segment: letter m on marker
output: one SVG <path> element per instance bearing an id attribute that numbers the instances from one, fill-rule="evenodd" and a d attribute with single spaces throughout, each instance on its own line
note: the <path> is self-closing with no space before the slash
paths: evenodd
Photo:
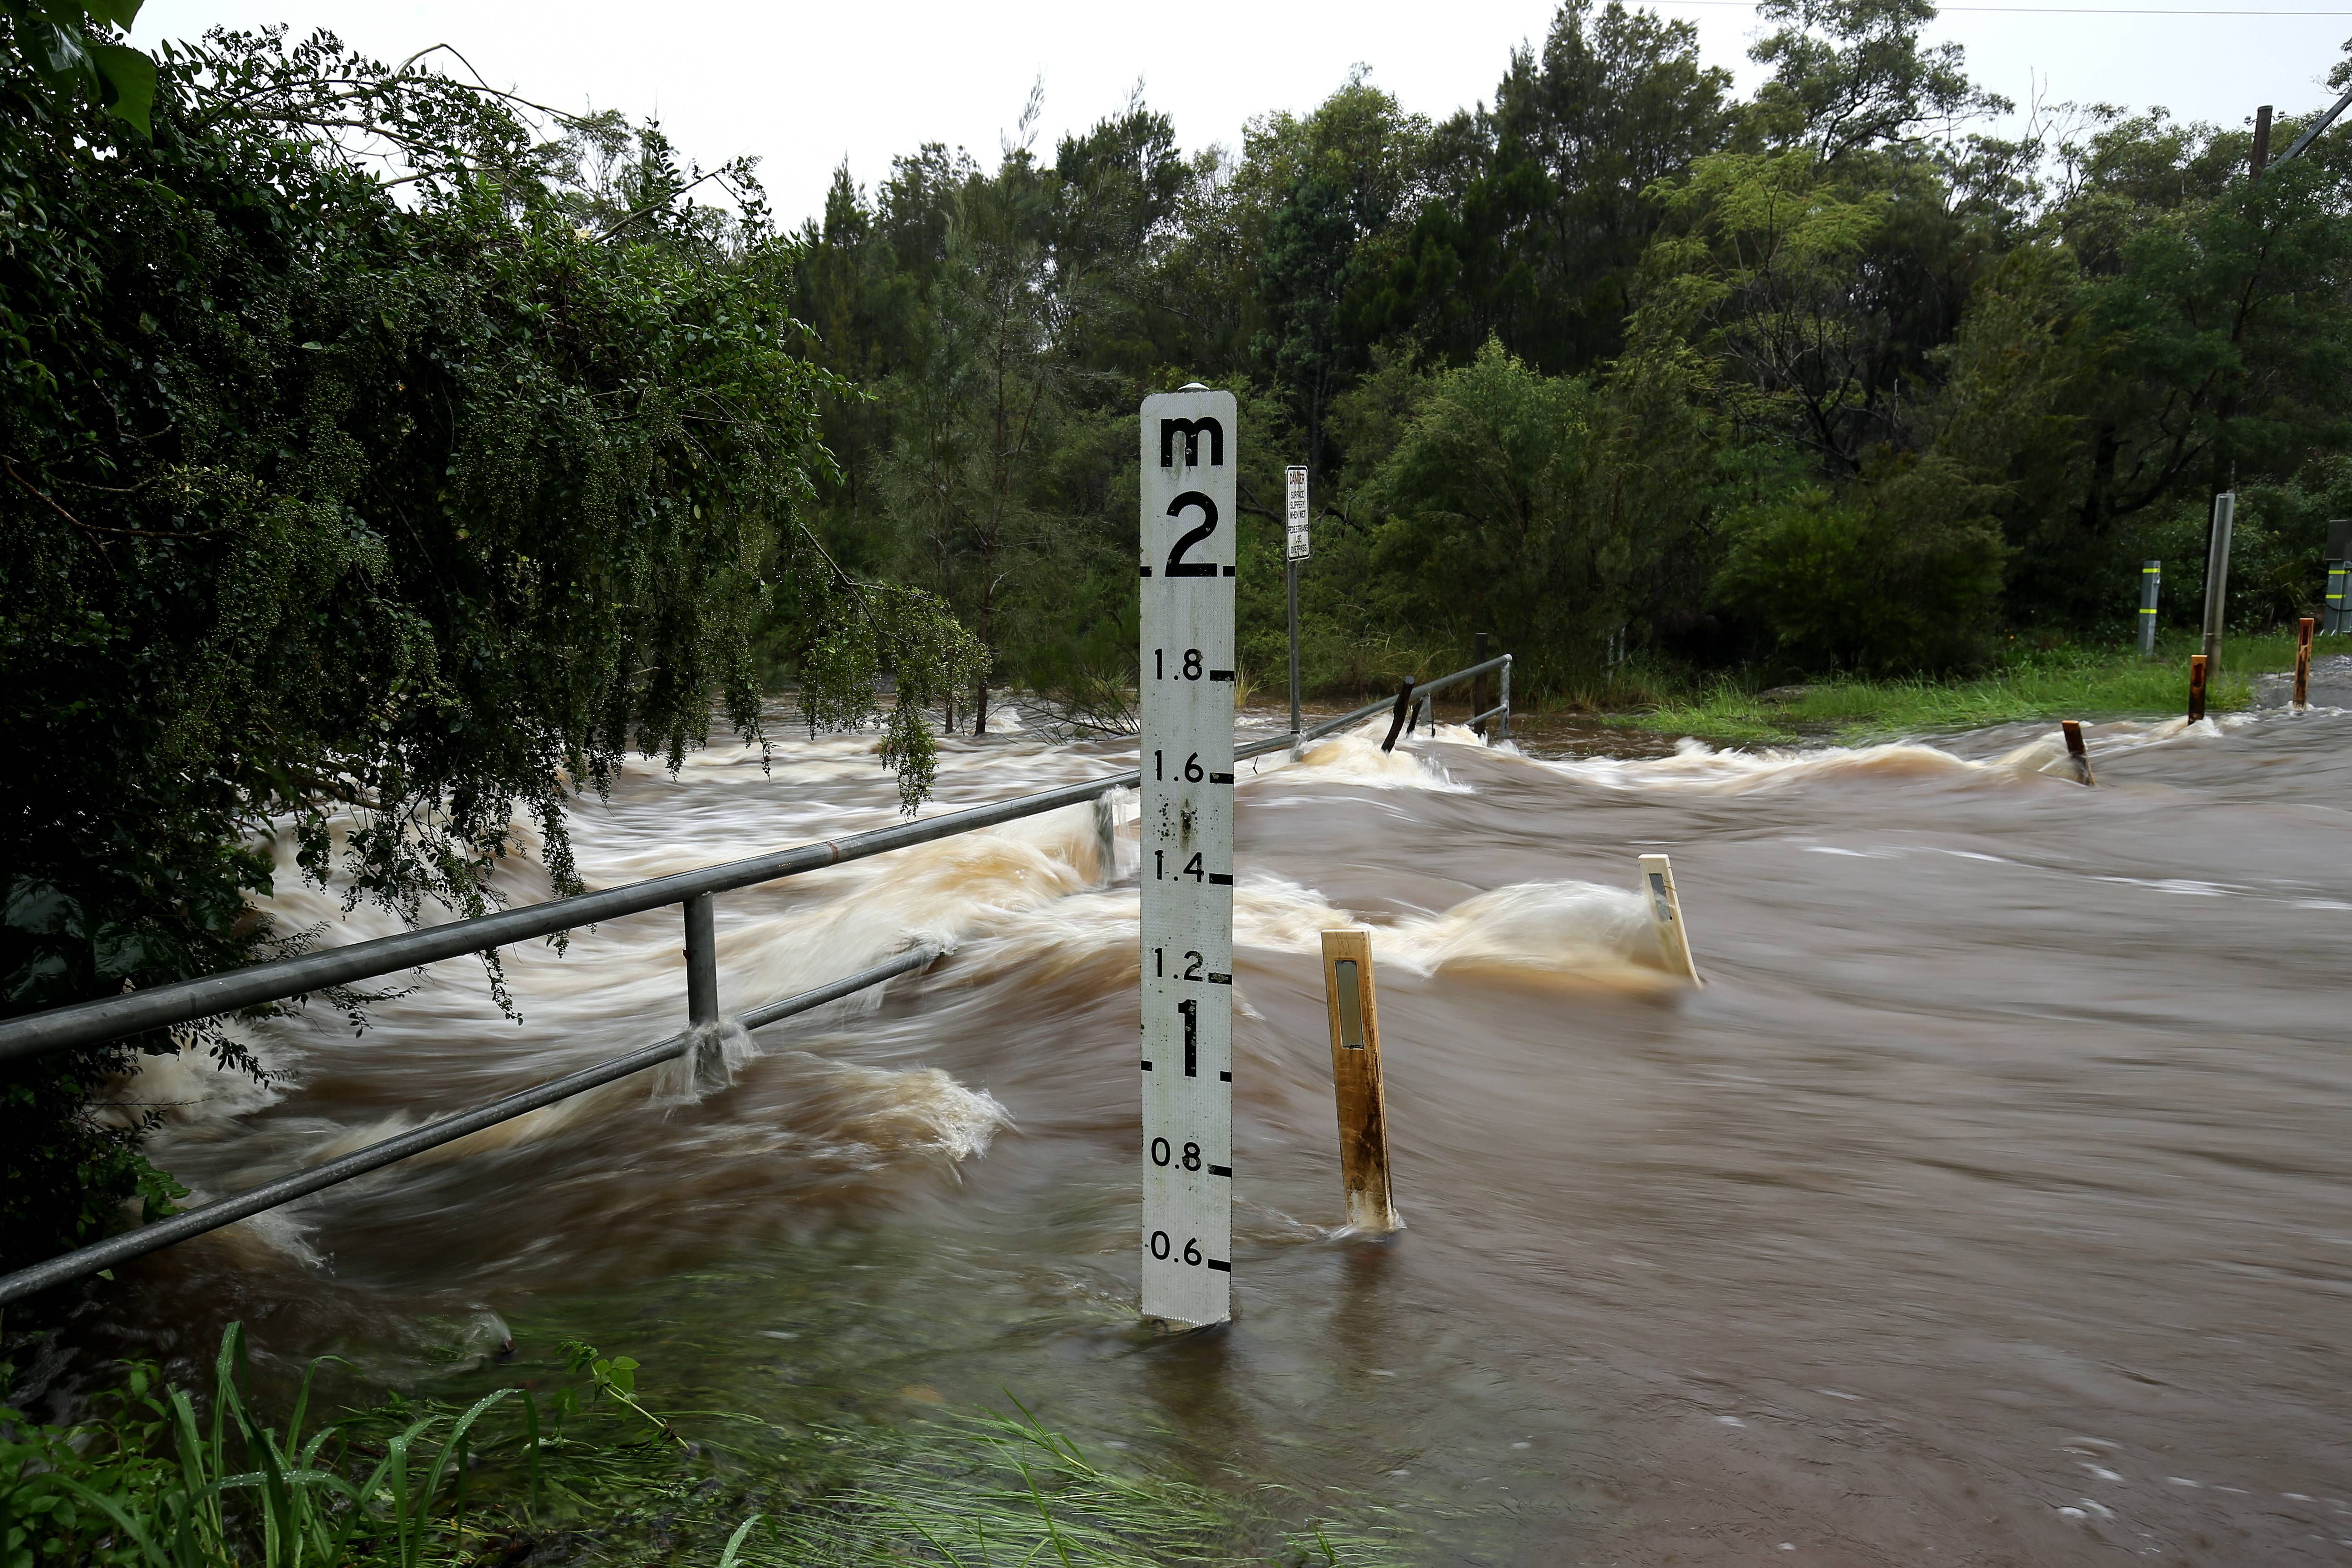
<path id="1" fill-rule="evenodd" d="M 1223 443 L 1221 423 L 1212 416 L 1197 419 L 1164 418 L 1160 421 L 1160 460 L 1163 467 L 1173 466 L 1174 439 L 1181 434 L 1184 438 L 1186 466 L 1199 466 L 1199 439 L 1204 433 L 1209 440 L 1210 466 L 1223 466 Z"/>

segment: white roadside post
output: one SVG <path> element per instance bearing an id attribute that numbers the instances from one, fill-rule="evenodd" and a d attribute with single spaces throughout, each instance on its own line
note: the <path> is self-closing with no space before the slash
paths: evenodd
<path id="1" fill-rule="evenodd" d="M 1308 558 L 1310 525 L 1307 468 L 1293 465 L 1286 469 L 1286 563 L 1287 584 L 1290 722 L 1290 733 L 1295 737 L 1301 732 L 1299 633 L 1297 589 L 1301 563 Z"/>
<path id="2" fill-rule="evenodd" d="M 1204 1325 L 1230 1319 L 1233 839 L 1237 423 L 1234 396 L 1195 386 L 1142 402 L 1140 570 L 1141 858 L 1142 1315 L 1173 1324 Z"/>
<path id="3" fill-rule="evenodd" d="M 1666 969 L 1687 978 L 1694 985 L 1703 988 L 1704 983 L 1696 970 L 1674 880 L 1670 857 L 1664 855 L 1643 855 L 1639 858 L 1641 875 L 1648 895 L 1653 923 Z"/>

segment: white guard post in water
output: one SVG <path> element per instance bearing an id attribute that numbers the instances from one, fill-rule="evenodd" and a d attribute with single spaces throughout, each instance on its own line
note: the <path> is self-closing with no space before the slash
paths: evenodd
<path id="1" fill-rule="evenodd" d="M 1192 389 L 1144 399 L 1141 422 L 1140 632 L 1141 795 L 1140 835 L 1143 1191 L 1141 1312 L 1148 1318 L 1192 1326 L 1230 1319 L 1233 838 L 1237 422 L 1232 394 Z"/>
<path id="2" fill-rule="evenodd" d="M 1696 966 L 1675 885 L 1670 858 L 1664 855 L 1644 855 L 1639 858 L 1641 873 L 1663 959 L 1669 972 L 1685 975 L 1695 986 L 1704 986 Z"/>

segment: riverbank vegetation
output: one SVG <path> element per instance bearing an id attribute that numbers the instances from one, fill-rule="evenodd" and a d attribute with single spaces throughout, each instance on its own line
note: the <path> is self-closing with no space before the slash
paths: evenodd
<path id="1" fill-rule="evenodd" d="M 2201 644 L 2194 630 L 2163 635 L 2153 656 L 2143 659 L 2135 647 L 2014 638 L 1978 668 L 1942 674 L 1825 672 L 1792 681 L 1772 679 L 1770 666 L 1714 671 L 1635 655 L 1600 676 L 1555 694 L 1542 712 L 1607 726 L 1692 736 L 1720 743 L 1852 742 L 1904 735 L 1927 736 L 2007 723 L 2062 719 L 2162 718 L 2186 712 L 2189 658 Z M 2257 677 L 2293 669 L 2298 633 L 2283 627 L 2267 632 L 2233 634 L 2225 639 L 2221 673 L 2209 685 L 2208 710 L 2218 714 L 2254 706 Z M 2330 638 L 2315 643 L 2323 655 L 2330 650 Z"/>
<path id="2" fill-rule="evenodd" d="M 825 721 L 884 721 L 883 754 L 919 798 L 931 766 L 925 700 L 976 677 L 979 646 L 919 588 L 849 579 L 797 519 L 828 462 L 817 442 L 823 372 L 794 353 L 779 248 L 748 170 L 683 167 L 655 129 L 572 120 L 545 140 L 512 101 L 415 65 L 386 68 L 325 39 L 227 34 L 166 52 L 139 124 L 8 54 L 0 70 L 0 723 L 12 766 L 0 780 L 0 994 L 20 1013 L 302 950 L 317 932 L 275 929 L 246 903 L 280 874 L 270 840 L 286 842 L 297 874 L 419 919 L 428 903 L 480 914 L 496 900 L 493 866 L 530 837 L 559 893 L 577 889 L 562 806 L 575 791 L 601 792 L 633 748 L 676 761 L 719 723 L 759 737 L 761 647 L 789 658 Z M 141 1135 L 165 1108 L 113 1102 L 109 1087 L 141 1053 L 205 1048 L 227 1070 L 263 1071 L 226 1033 L 149 1035 L 12 1069 L 0 1083 L 0 1267 L 20 1267 L 121 1224 L 126 1200 L 153 1217 L 182 1194 L 141 1152 Z M 714 178 L 735 191 L 733 214 L 693 204 L 689 192 Z M 12 7 L 0 17 L 19 43 L 48 22 Z M 875 686 L 886 670 L 909 703 L 886 711 Z"/>
<path id="3" fill-rule="evenodd" d="M 1727 743 L 1789 744 L 1809 740 L 1849 742 L 1948 732 L 2021 721 L 2179 716 L 2187 710 L 2186 666 L 2194 640 L 2177 637 L 2151 660 L 2128 650 L 2095 651 L 2072 647 L 2006 656 L 1978 674 L 1936 679 L 1915 675 L 1877 678 L 1841 676 L 1766 689 L 1723 680 L 1695 690 L 1666 691 L 1617 720 L 1635 727 Z M 2255 674 L 2293 668 L 2295 643 L 2294 633 L 2232 638 L 2226 646 L 2224 672 L 2208 686 L 2208 710 L 2218 714 L 2252 706 Z"/>
<path id="4" fill-rule="evenodd" d="M 1053 1563 L 1131 1568 L 1171 1563 L 1370 1568 L 1394 1561 L 1380 1516 L 1288 1521 L 1263 1498 L 1210 1489 L 1138 1463 L 1104 1464 L 1020 1408 L 885 1426 L 855 1419 L 790 1428 L 728 1413 L 660 1411 L 635 1361 L 572 1342 L 555 1365 L 517 1368 L 519 1379 L 463 1405 L 398 1397 L 360 1410 L 320 1410 L 311 1367 L 278 1421 L 265 1414 L 236 1325 L 224 1334 L 209 1387 L 191 1394 L 151 1365 L 134 1366 L 89 1421 L 70 1429 L 41 1427 L 0 1409 L 0 1563 L 148 1568 L 408 1568 L 510 1562 L 698 1562 L 727 1568 L 895 1568 L 901 1563 Z"/>
<path id="5" fill-rule="evenodd" d="M 1969 81 L 1958 47 L 1924 42 L 1925 0 L 1771 0 L 1754 57 L 1768 77 L 1748 98 L 1701 61 L 1693 27 L 1637 7 L 1570 0 L 1541 40 L 1505 58 L 1492 100 L 1434 120 L 1412 111 L 1360 71 L 1312 110 L 1255 120 L 1238 149 L 1181 150 L 1174 125 L 1143 101 L 1048 148 L 1024 128 L 992 164 L 936 144 L 910 151 L 870 184 L 842 170 L 823 213 L 793 236 L 794 308 L 817 359 L 863 392 L 824 394 L 825 442 L 841 462 L 812 507 L 838 552 L 934 588 L 992 650 L 997 679 L 1048 692 L 1116 689 L 1129 674 L 1135 397 L 1192 376 L 1240 390 L 1247 432 L 1240 564 L 1243 660 L 1265 683 L 1286 658 L 1278 521 L 1285 463 L 1312 470 L 1318 536 L 1301 591 L 1307 684 L 1335 699 L 1465 662 L 1476 631 L 1517 654 L 1517 696 L 1552 701 L 1600 688 L 1629 655 L 1675 687 L 1966 677 L 1991 670 L 2012 638 L 2105 645 L 2130 635 L 2143 559 L 2165 562 L 2164 626 L 2197 619 L 2212 492 L 2239 493 L 2228 611 L 2233 627 L 2266 627 L 2315 605 L 2325 519 L 2352 514 L 2352 216 L 2344 136 L 2252 176 L 2248 130 L 2102 108 L 2040 105 L 2022 118 Z"/>

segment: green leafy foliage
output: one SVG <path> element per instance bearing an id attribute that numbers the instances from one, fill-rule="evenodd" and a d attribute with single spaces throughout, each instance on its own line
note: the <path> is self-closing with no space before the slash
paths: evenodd
<path id="1" fill-rule="evenodd" d="M 1624 4 L 1569 0 L 1538 47 L 1510 57 L 1492 105 L 1434 123 L 1410 115 L 1360 69 L 1312 111 L 1253 121 L 1237 157 L 1177 158 L 1164 122 L 1139 106 L 1066 142 L 1052 166 L 1018 146 L 992 171 L 931 147 L 901 160 L 870 201 L 845 172 L 793 259 L 818 357 L 878 394 L 827 402 L 843 477 L 820 487 L 821 530 L 860 558 L 939 590 L 989 643 L 994 671 L 1060 714 L 1116 727 L 1132 676 L 1118 608 L 1130 598 L 1132 406 L 1140 393 L 1195 378 L 1237 389 L 1244 410 L 1240 598 L 1242 659 L 1261 688 L 1279 679 L 1286 616 L 1276 529 L 1282 463 L 1310 468 L 1319 531 L 1299 592 L 1307 683 L 1338 698 L 1459 659 L 1483 630 L 1518 653 L 1521 700 L 1590 689 L 1612 645 L 1680 668 L 1960 670 L 1989 658 L 2003 627 L 2104 634 L 2132 604 L 2139 552 L 2201 516 L 2215 488 L 2313 489 L 2297 472 L 2347 443 L 2347 158 L 2338 137 L 2252 184 L 2242 132 L 2097 110 L 2053 111 L 2014 141 L 1976 128 L 2003 103 L 1971 82 L 1958 47 L 1927 42 L 1927 0 L 1774 0 L 1752 52 L 1765 80 L 1743 103 L 1685 26 Z M 973 333 L 963 302 L 1022 256 L 1019 331 Z M 2318 591 L 2315 567 L 2260 568 L 2270 611 Z"/>
<path id="2" fill-rule="evenodd" d="M 142 0 L 0 0 L 0 17 L 6 24 L 8 53 L 30 68 L 35 77 L 60 99 L 86 97 L 142 134 L 148 134 L 158 79 L 155 61 L 146 53 L 112 40 L 112 31 L 131 29 Z"/>
<path id="3" fill-rule="evenodd" d="M 973 664 L 971 641 L 912 589 L 863 589 L 827 561 L 800 520 L 823 468 L 816 399 L 835 383 L 794 354 L 774 243 L 690 209 L 657 132 L 643 136 L 628 179 L 596 177 L 610 126 L 538 144 L 509 104 L 410 65 L 390 71 L 321 37 L 291 47 L 277 34 L 225 36 L 171 54 L 150 138 L 41 91 L 26 71 L 0 75 L 0 580 L 9 591 L 0 617 L 1 729 L 24 763 L 0 788 L 0 987 L 18 1012 L 299 950 L 310 933 L 272 930 L 244 901 L 271 885 L 279 842 L 304 876 L 419 920 L 430 905 L 477 915 L 495 902 L 494 867 L 532 837 L 559 892 L 577 890 L 563 808 L 577 791 L 603 792 L 633 749 L 677 763 L 722 719 L 745 740 L 761 739 L 757 633 L 783 605 L 800 619 L 782 649 L 806 664 L 811 714 L 853 725 L 879 717 L 876 679 L 896 668 L 912 701 Z M 136 1151 L 147 1111 L 97 1103 L 136 1050 L 178 1050 L 188 1038 L 145 1037 L 8 1075 L 0 1087 L 12 1265 L 103 1231 L 122 1197 L 167 1192 Z M 299 132 L 326 104 L 410 163 L 409 200 L 338 148 Z M 932 755 L 918 713 L 893 716 L 883 758 L 919 799 Z M 260 1068 L 226 1034 L 194 1032 L 225 1066 Z M 583 220 L 632 201 L 601 237 Z"/>
<path id="4" fill-rule="evenodd" d="M 1732 520 L 1729 545 L 1714 586 L 1722 606 L 1769 626 L 1776 650 L 1805 668 L 1883 671 L 1923 664 L 1948 668 L 1983 657 L 1991 631 L 1991 613 L 1998 602 L 2003 546 L 1990 516 L 1966 514 L 1967 488 L 1929 462 L 1916 462 L 1858 489 L 1855 500 L 1840 504 L 1824 490 L 1801 491 Z"/>

